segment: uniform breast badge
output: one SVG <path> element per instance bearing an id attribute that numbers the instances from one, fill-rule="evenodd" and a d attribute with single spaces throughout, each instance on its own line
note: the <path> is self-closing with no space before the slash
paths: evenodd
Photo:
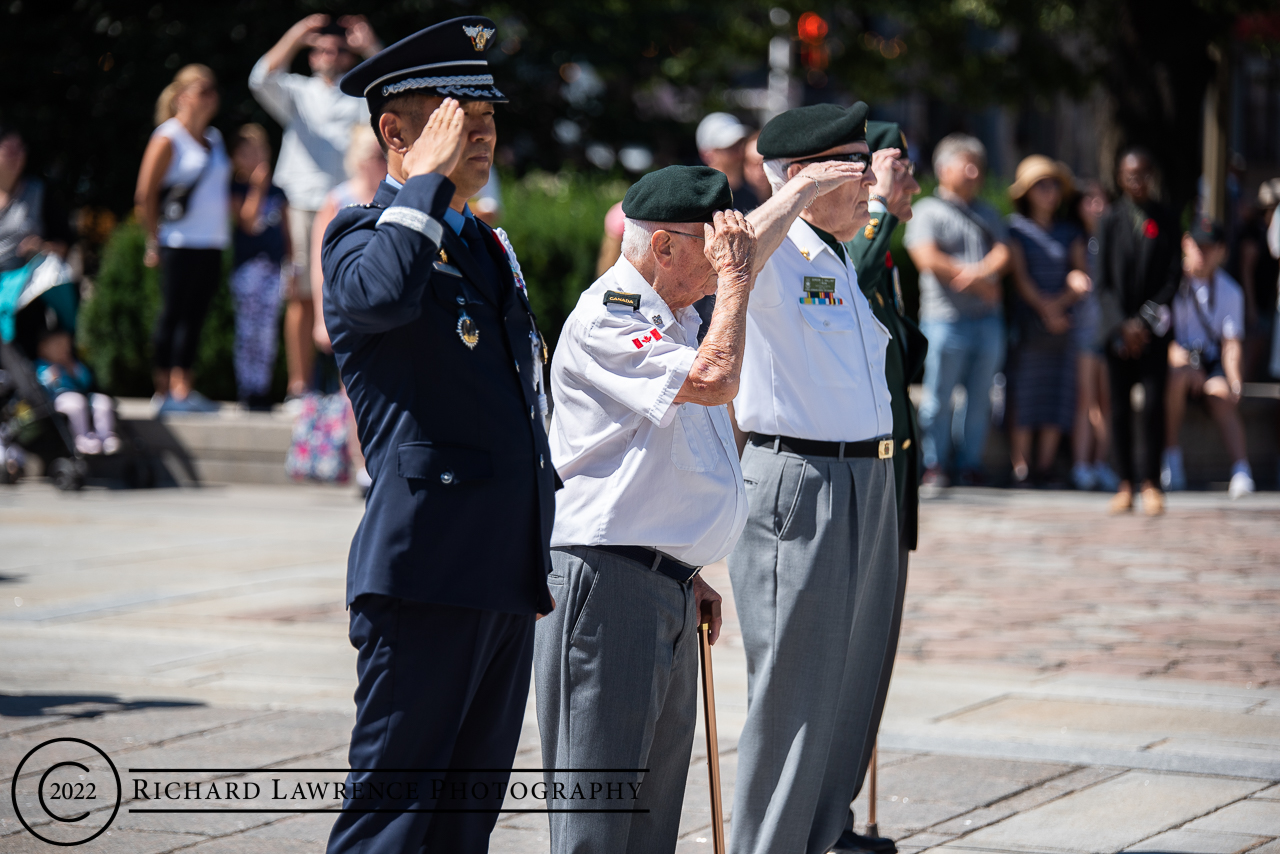
<path id="1" fill-rule="evenodd" d="M 800 304 L 813 305 L 844 305 L 843 301 L 836 292 L 836 278 L 806 276 L 803 280 L 804 291 L 805 295 L 800 300 Z"/>
<path id="2" fill-rule="evenodd" d="M 876 235 L 879 226 L 882 221 L 878 218 L 872 217 L 864 229 L 864 237 L 868 239 L 873 239 Z"/>
<path id="3" fill-rule="evenodd" d="M 478 343 L 479 337 L 479 329 L 478 325 L 467 313 L 465 309 L 460 309 L 456 330 L 461 340 L 468 349 L 474 349 Z"/>

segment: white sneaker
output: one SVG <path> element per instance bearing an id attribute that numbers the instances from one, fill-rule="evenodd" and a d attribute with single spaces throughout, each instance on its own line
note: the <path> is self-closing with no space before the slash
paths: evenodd
<path id="1" fill-rule="evenodd" d="M 1237 471 L 1232 477 L 1229 485 L 1228 494 L 1230 499 L 1234 500 L 1251 493 L 1255 492 L 1255 485 L 1253 480 L 1249 474 L 1243 471 Z"/>
<path id="2" fill-rule="evenodd" d="M 88 435 L 76 435 L 74 441 L 77 451 L 85 455 L 96 455 L 102 453 L 102 442 L 94 436 Z"/>

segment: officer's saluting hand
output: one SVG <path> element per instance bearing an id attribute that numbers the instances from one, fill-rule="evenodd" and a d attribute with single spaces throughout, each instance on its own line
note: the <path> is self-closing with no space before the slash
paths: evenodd
<path id="1" fill-rule="evenodd" d="M 357 717 L 352 736 L 345 806 L 330 835 L 329 851 L 391 852 L 414 851 L 484 852 L 510 773 L 467 770 L 511 768 L 529 689 L 535 615 L 553 609 L 547 582 L 555 487 L 544 421 L 543 350 L 516 257 L 505 234 L 476 220 L 466 203 L 488 180 L 496 139 L 493 104 L 502 101 L 484 58 L 497 28 L 486 17 L 464 17 L 438 24 L 393 45 L 354 69 L 341 83 L 344 93 L 366 97 L 374 129 L 388 156 L 388 175 L 370 204 L 340 210 L 327 230 L 322 248 L 325 320 L 354 410 L 372 484 L 350 555 L 347 592 L 351 642 L 358 651 Z"/>

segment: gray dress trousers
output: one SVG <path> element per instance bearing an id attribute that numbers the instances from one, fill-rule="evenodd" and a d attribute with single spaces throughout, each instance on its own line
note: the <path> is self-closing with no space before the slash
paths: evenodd
<path id="1" fill-rule="evenodd" d="M 848 825 L 864 744 L 874 714 L 881 673 L 886 660 L 899 573 L 895 486 L 891 460 L 805 456 L 747 444 L 742 463 L 751 510 L 744 534 L 728 561 L 748 664 L 748 717 L 741 737 L 729 851 L 733 854 L 825 854 Z"/>
<path id="2" fill-rule="evenodd" d="M 537 710 L 545 768 L 563 769 L 545 774 L 550 793 L 558 782 L 567 799 L 548 802 L 548 808 L 573 810 L 638 809 L 648 811 L 550 813 L 551 854 L 671 854 L 675 848 L 697 717 L 698 652 L 697 621 L 692 584 L 679 582 L 634 561 L 590 548 L 553 548 L 553 570 L 547 581 L 558 606 L 536 625 L 534 659 Z M 568 769 L 648 769 L 647 773 L 593 773 Z M 631 783 L 639 783 L 638 799 L 632 799 Z M 571 798 L 577 787 L 590 798 Z M 609 799 L 611 783 L 622 796 Z"/>

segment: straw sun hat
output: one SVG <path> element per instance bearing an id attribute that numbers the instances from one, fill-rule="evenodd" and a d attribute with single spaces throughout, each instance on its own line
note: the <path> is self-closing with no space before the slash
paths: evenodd
<path id="1" fill-rule="evenodd" d="M 1015 180 L 1008 190 L 1010 197 L 1015 200 L 1021 199 L 1033 185 L 1045 178 L 1057 179 L 1065 196 L 1074 190 L 1073 177 L 1069 168 L 1065 164 L 1041 155 L 1032 155 L 1023 159 L 1016 169 Z"/>

